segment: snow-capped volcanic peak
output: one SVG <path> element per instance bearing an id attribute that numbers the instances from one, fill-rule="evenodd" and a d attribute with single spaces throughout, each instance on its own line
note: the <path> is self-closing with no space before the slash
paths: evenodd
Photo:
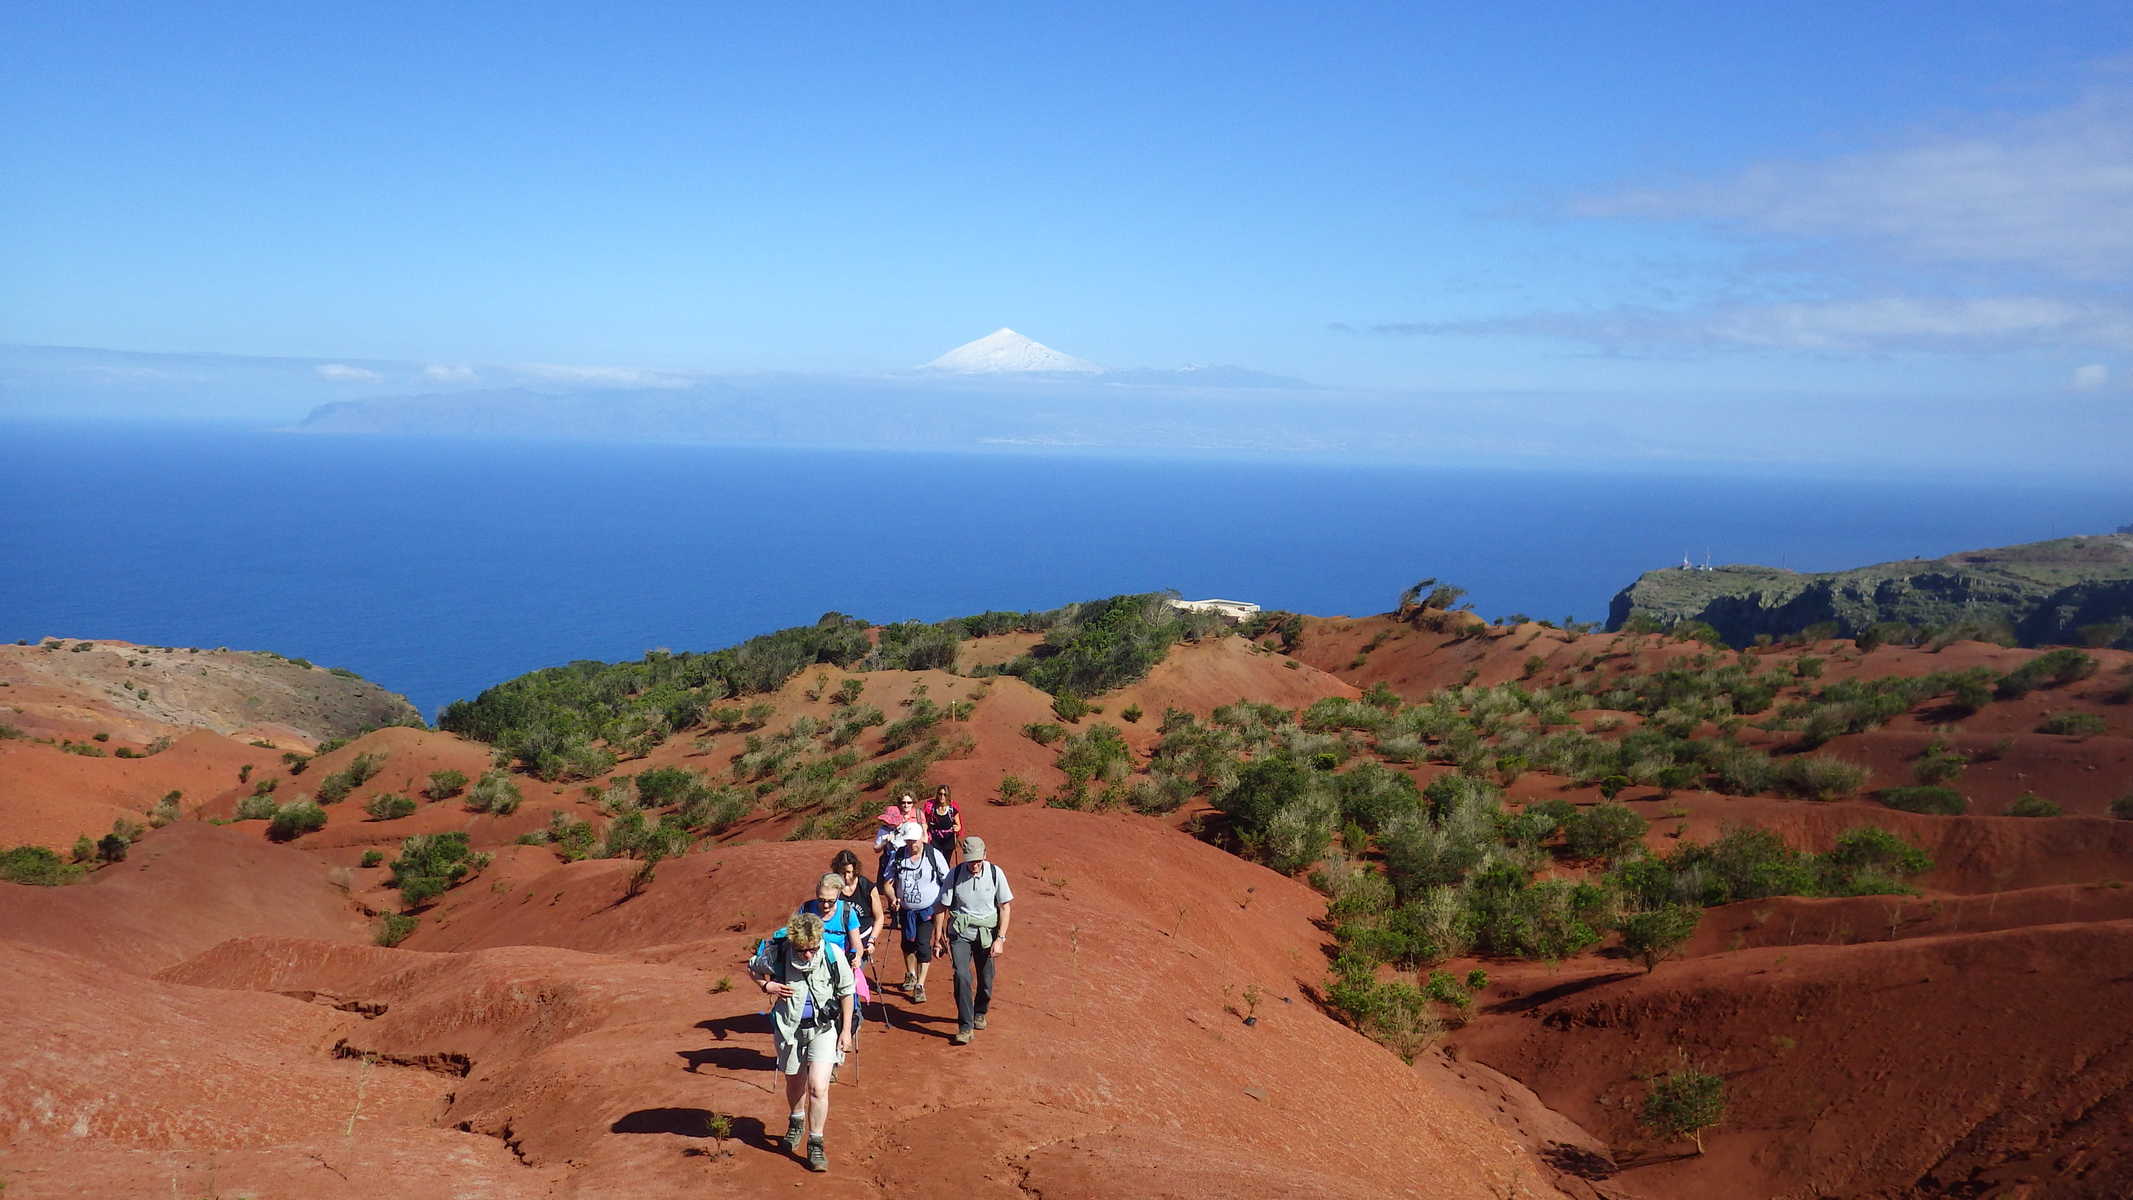
<path id="1" fill-rule="evenodd" d="M 1053 350 L 1008 328 L 1003 328 L 954 349 L 924 365 L 925 369 L 964 374 L 1051 372 L 1100 373 L 1105 369 L 1094 363 Z"/>

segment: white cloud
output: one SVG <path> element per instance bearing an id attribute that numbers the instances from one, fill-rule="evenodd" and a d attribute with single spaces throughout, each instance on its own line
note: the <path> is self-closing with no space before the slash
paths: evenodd
<path id="1" fill-rule="evenodd" d="M 2071 378 L 2071 386 L 2076 390 L 2088 391 L 2102 389 L 2109 382 L 2110 370 L 2106 364 L 2088 364 L 2074 368 Z"/>
<path id="2" fill-rule="evenodd" d="M 1446 322 L 1383 324 L 1367 327 L 1369 332 L 1396 335 L 1502 335 L 1548 337 L 1591 343 L 1610 350 L 1672 348 L 1791 351 L 1830 354 L 1906 352 L 1974 353 L 2077 346 L 2133 349 L 2133 308 L 2036 296 L 1938 299 L 1893 296 L 1867 299 L 1721 306 L 1682 310 L 1624 307 L 1591 313 L 1542 313 Z"/>
<path id="3" fill-rule="evenodd" d="M 477 372 L 470 366 L 454 364 L 428 364 L 422 370 L 422 374 L 430 380 L 449 382 L 462 382 L 477 379 Z"/>
<path id="4" fill-rule="evenodd" d="M 1924 261 L 2021 266 L 2086 280 L 2116 278 L 2133 269 L 2133 93 L 2113 90 L 2092 93 L 2074 105 L 2030 117 L 1996 121 L 1990 128 L 1923 138 L 1901 145 L 1821 161 L 1756 163 L 1729 176 L 1670 186 L 1640 187 L 1592 198 L 1574 206 L 1581 215 L 1701 220 L 1741 229 L 1788 235 L 1864 240 Z"/>
<path id="5" fill-rule="evenodd" d="M 323 379 L 339 382 L 362 382 L 369 383 L 381 381 L 383 377 L 375 371 L 351 365 L 337 363 L 319 364 L 314 369 L 316 374 Z"/>
<path id="6" fill-rule="evenodd" d="M 653 388 L 676 389 L 690 386 L 694 381 L 690 376 L 679 372 L 649 368 L 547 364 L 518 364 L 513 369 L 524 375 L 547 381 L 594 387 L 619 388 Z"/>

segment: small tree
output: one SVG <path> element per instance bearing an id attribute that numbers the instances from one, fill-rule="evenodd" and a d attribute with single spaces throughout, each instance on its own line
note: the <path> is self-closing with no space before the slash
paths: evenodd
<path id="1" fill-rule="evenodd" d="M 1723 1119 L 1726 1105 L 1724 1082 L 1719 1076 L 1685 1065 L 1653 1081 L 1642 1110 L 1641 1122 L 1664 1138 L 1687 1136 L 1692 1140 L 1699 1155 L 1704 1154 L 1703 1131 L 1716 1125 Z"/>
<path id="2" fill-rule="evenodd" d="M 1677 953 L 1693 935 L 1700 922 L 1701 910 L 1685 905 L 1669 905 L 1658 909 L 1630 914 L 1618 926 L 1624 950 L 1643 963 L 1648 974 L 1661 962 Z"/>

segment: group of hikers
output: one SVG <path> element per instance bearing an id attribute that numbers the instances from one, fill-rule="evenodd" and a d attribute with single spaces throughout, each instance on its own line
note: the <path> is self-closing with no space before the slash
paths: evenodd
<path id="1" fill-rule="evenodd" d="M 884 986 L 895 986 L 914 1006 L 927 1003 L 926 982 L 931 964 L 943 955 L 951 959 L 958 1026 L 951 1043 L 966 1047 L 986 1025 L 993 994 L 996 960 L 1006 952 L 1013 893 L 1002 871 L 989 860 L 984 838 L 965 834 L 960 812 L 944 785 L 922 806 L 907 794 L 880 814 L 875 840 L 877 870 L 870 880 L 853 850 L 839 850 L 814 890 L 785 927 L 759 945 L 747 971 L 769 999 L 778 1070 L 785 1076 L 789 1119 L 784 1144 L 797 1155 L 804 1141 L 811 1170 L 828 1170 L 824 1138 L 831 1082 L 859 1034 L 861 1008 Z M 899 983 L 879 986 L 868 974 L 879 958 L 876 942 L 892 920 L 899 931 L 904 971 Z"/>

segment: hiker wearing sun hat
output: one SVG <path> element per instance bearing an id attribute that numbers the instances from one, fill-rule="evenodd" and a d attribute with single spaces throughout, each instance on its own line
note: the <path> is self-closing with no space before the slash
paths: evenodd
<path id="1" fill-rule="evenodd" d="M 901 827 L 911 818 L 904 807 L 898 804 L 889 804 L 877 815 L 877 827 L 873 841 L 878 860 L 877 881 L 886 884 L 891 860 L 901 847 Z M 908 802 L 912 798 L 907 796 L 903 799 Z"/>
<path id="2" fill-rule="evenodd" d="M 964 838 L 961 845 L 963 861 L 955 868 L 948 881 L 944 906 L 945 919 L 937 925 L 937 952 L 952 957 L 959 1030 L 952 1040 L 955 1045 L 969 1045 L 976 1030 L 985 1029 L 994 986 L 995 959 L 1005 953 L 1013 898 L 1012 890 L 999 868 L 988 859 L 984 838 L 975 835 Z"/>

